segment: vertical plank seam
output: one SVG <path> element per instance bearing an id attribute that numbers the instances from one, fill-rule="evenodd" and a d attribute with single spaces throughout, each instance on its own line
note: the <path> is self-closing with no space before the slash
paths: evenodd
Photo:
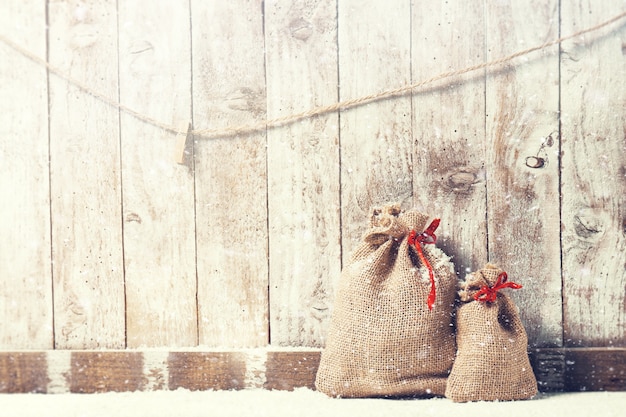
<path id="1" fill-rule="evenodd" d="M 266 217 L 265 221 L 266 229 L 266 277 L 267 281 L 266 292 L 266 328 L 267 332 L 266 343 L 270 346 L 272 341 L 271 320 L 272 315 L 271 302 L 271 260 L 269 254 L 271 253 L 270 226 L 269 187 L 269 150 L 268 129 L 267 126 L 264 130 L 265 150 L 265 191 Z M 265 118 L 267 121 L 267 114 L 269 105 L 268 100 L 267 54 L 266 11 L 266 4 L 263 0 L 260 5 L 262 18 L 262 25 L 264 56 L 263 63 L 265 100 Z"/>
<path id="2" fill-rule="evenodd" d="M 562 55 L 563 51 L 561 42 L 558 43 L 558 66 L 557 70 L 558 76 L 557 120 L 558 130 L 558 141 L 557 145 L 558 153 L 557 161 L 558 183 L 559 207 L 559 225 L 563 224 L 563 218 L 562 167 L 562 116 L 561 112 L 562 108 L 562 75 L 561 71 Z M 561 339 L 559 347 L 565 346 L 565 312 L 564 301 L 565 303 L 564 289 L 565 279 L 563 269 L 563 228 L 559 226 L 559 264 L 561 284 Z M 560 38 L 562 33 L 562 1 L 558 0 L 558 38 Z"/>
<path id="3" fill-rule="evenodd" d="M 487 107 L 487 70 L 486 67 L 483 71 L 483 104 L 484 108 L 483 121 L 483 138 L 482 142 L 483 154 L 483 160 L 485 176 L 484 184 L 485 192 L 484 196 L 485 202 L 485 228 L 484 226 L 487 261 L 490 262 L 491 260 L 489 232 L 489 195 L 488 178 L 489 174 L 486 166 L 487 160 L 487 144 L 489 139 L 487 129 L 488 108 Z M 487 10 L 487 0 L 483 0 L 483 62 L 488 61 L 488 33 Z"/>
<path id="4" fill-rule="evenodd" d="M 128 321 L 127 292 L 125 252 L 125 235 L 124 212 L 123 161 L 122 126 L 122 115 L 119 106 L 117 110 L 118 122 L 118 136 L 119 152 L 118 156 L 119 170 L 119 177 L 120 214 L 121 242 L 121 265 L 123 289 L 124 323 L 124 347 L 128 348 Z M 116 0 L 115 4 L 116 8 L 116 36 L 117 66 L 117 101 L 121 103 L 120 78 L 120 57 L 119 6 L 119 1 Z"/>
<path id="5" fill-rule="evenodd" d="M 339 246 L 339 262 L 340 270 L 343 270 L 343 265 L 344 251 L 342 241 L 343 243 L 343 206 L 342 173 L 342 150 L 341 117 L 341 110 L 337 110 L 337 115 L 338 164 L 338 192 L 339 216 L 338 220 L 339 232 L 338 240 Z M 339 0 L 335 0 L 335 31 L 336 53 L 336 80 L 337 102 L 340 102 L 341 98 L 340 71 L 340 63 L 339 59 L 340 55 L 339 48 Z"/>
<path id="6" fill-rule="evenodd" d="M 415 119 L 414 115 L 416 110 L 414 106 L 414 90 L 410 90 L 409 95 L 410 126 L 411 132 L 409 136 L 411 143 L 409 147 L 410 151 L 409 156 L 409 175 L 411 186 L 411 200 L 415 205 L 414 178 L 413 170 L 414 168 L 414 155 L 416 151 L 415 141 Z M 411 0 L 409 3 L 409 82 L 412 86 L 414 82 L 413 75 L 413 8 L 414 4 Z"/>
<path id="7" fill-rule="evenodd" d="M 48 201 L 49 229 L 48 231 L 50 239 L 50 260 L 49 264 L 50 268 L 51 308 L 52 347 L 52 349 L 56 349 L 55 303 L 54 280 L 53 254 L 52 223 L 52 194 L 51 190 L 52 186 L 51 155 L 51 124 L 50 115 L 51 111 L 50 82 L 50 70 L 46 67 L 46 82 L 47 104 L 47 111 L 48 115 L 47 119 L 48 153 Z M 50 25 L 49 16 L 49 0 L 45 2 L 45 22 L 46 26 L 45 31 L 45 57 L 47 62 L 50 62 L 49 49 L 50 51 L 49 29 Z"/>
<path id="8" fill-rule="evenodd" d="M 195 137 L 192 133 L 191 156 L 191 165 L 193 189 L 193 208 L 194 230 L 194 252 L 195 286 L 195 299 L 196 321 L 196 346 L 200 345 L 200 326 L 201 322 L 200 318 L 199 297 L 198 298 L 199 290 L 198 257 L 198 229 L 197 206 L 197 180 L 196 176 Z M 192 0 L 188 0 L 189 20 L 189 33 L 190 79 L 190 116 L 192 131 L 195 124 L 194 119 L 194 90 L 193 86 L 194 82 L 193 61 L 193 23 Z"/>

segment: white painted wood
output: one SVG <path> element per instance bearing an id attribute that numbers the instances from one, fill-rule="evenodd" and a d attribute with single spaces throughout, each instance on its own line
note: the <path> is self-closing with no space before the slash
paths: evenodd
<path id="1" fill-rule="evenodd" d="M 122 252 L 121 202 L 118 110 L 81 91 L 56 77 L 50 76 L 50 153 L 52 242 L 54 293 L 55 342 L 56 348 L 119 348 L 125 346 L 124 321 L 124 284 Z M 95 1 L 58 1 L 49 3 L 49 59 L 52 64 L 100 93 L 115 99 L 118 93 L 117 36 L 117 13 L 115 1 Z"/>
<path id="2" fill-rule="evenodd" d="M 559 244 L 559 188 L 558 135 L 554 135 L 553 146 L 545 148 L 548 163 L 541 168 L 529 168 L 526 164 L 526 157 L 536 155 L 542 144 L 542 139 L 558 128 L 559 78 L 558 52 L 555 46 L 543 52 L 522 58 L 496 72 L 489 71 L 486 82 L 486 133 L 487 203 L 489 260 L 507 271 L 510 280 L 521 284 L 525 288 L 510 293 L 518 306 L 532 346 L 558 346 L 562 344 L 560 259 Z M 558 1 L 519 1 L 489 3 L 486 8 L 486 40 L 487 60 L 495 59 L 558 37 Z"/>
<path id="3" fill-rule="evenodd" d="M 199 320 L 199 344 L 209 346 L 251 347 L 265 345 L 269 342 L 268 313 L 268 277 L 266 145 L 264 132 L 235 138 L 204 139 L 196 138 L 195 148 L 197 261 Z M 192 20 L 193 70 L 193 119 L 195 129 L 220 128 L 265 120 L 265 81 L 262 1 L 212 1 L 192 0 L 191 4 Z"/>
<path id="4" fill-rule="evenodd" d="M 411 97 L 405 96 L 373 103 L 340 113 L 341 166 L 342 244 L 344 262 L 367 228 L 371 207 L 393 201 L 401 203 L 407 207 L 411 207 L 413 198 L 412 179 Z M 411 9 L 409 0 L 376 1 L 372 0 L 340 0 L 338 4 L 338 35 L 340 100 L 352 99 L 409 84 L 411 79 L 410 44 L 411 39 L 410 26 Z"/>
<path id="5" fill-rule="evenodd" d="M 626 269 L 625 264 L 626 238 L 626 63 L 624 56 L 626 41 L 626 28 L 624 24 L 563 43 L 561 58 L 562 130 L 562 168 L 563 282 L 565 345 L 570 346 L 626 346 Z M 585 1 L 578 3 L 562 3 L 562 33 L 570 33 L 598 23 L 624 11 L 625 2 L 596 2 Z"/>
<path id="6" fill-rule="evenodd" d="M 197 319 L 195 253 L 194 180 L 193 173 L 187 166 L 174 163 L 172 156 L 176 135 L 139 121 L 133 117 L 121 114 L 121 147 L 122 167 L 127 339 L 127 347 L 154 346 L 197 346 Z M 172 0 L 161 0 L 153 8 L 134 1 L 118 0 L 119 27 L 120 91 L 121 102 L 145 115 L 170 125 L 188 124 L 191 116 L 191 68 L 190 13 L 188 5 Z"/>
<path id="7" fill-rule="evenodd" d="M 52 285 L 50 255 L 50 234 L 47 99 L 47 87 L 46 70 L 21 55 L 4 44 L 0 43 L 0 277 L 0 349 L 44 349 L 53 347 L 52 314 Z M 0 35 L 41 57 L 46 57 L 45 4 L 13 0 L 0 2 Z"/>
<path id="8" fill-rule="evenodd" d="M 428 86 L 423 90 L 416 90 L 413 95 L 413 185 L 415 206 L 434 216 L 441 218 L 442 222 L 437 232 L 439 238 L 436 244 L 452 257 L 457 272 L 461 279 L 468 273 L 482 268 L 487 259 L 485 156 L 485 96 L 484 73 L 479 72 Z M 483 62 L 485 41 L 483 4 L 476 2 L 435 2 L 422 0 L 412 2 L 412 53 L 412 80 L 416 83 L 439 74 L 460 69 Z"/>
<path id="9" fill-rule="evenodd" d="M 298 346 L 323 346 L 334 294 L 333 285 L 341 273 L 339 178 L 338 115 L 335 113 L 301 121 L 291 125 L 268 131 L 268 211 L 270 255 L 270 322 L 272 344 Z M 335 0 L 319 0 L 304 3 L 298 1 L 266 2 L 265 24 L 268 118 L 273 119 L 337 101 L 337 9 Z"/>
<path id="10" fill-rule="evenodd" d="M 128 346 L 262 346 L 271 340 L 274 344 L 321 346 L 333 283 L 340 265 L 365 229 L 370 206 L 392 199 L 443 217 L 440 245 L 455 257 L 459 272 L 478 268 L 487 256 L 484 216 L 488 217 L 490 260 L 501 265 L 524 289 L 512 292 L 534 346 L 561 346 L 563 330 L 567 346 L 625 346 L 624 196 L 624 28 L 620 24 L 563 44 L 559 67 L 558 46 L 524 57 L 486 78 L 486 101 L 483 105 L 482 74 L 420 93 L 385 100 L 343 112 L 307 120 L 264 133 L 212 140 L 195 137 L 195 157 L 175 164 L 176 136 L 134 120 L 51 74 L 48 93 L 45 69 L 0 42 L 0 340 L 0 349 L 124 348 L 128 320 Z M 555 1 L 472 2 L 376 1 L 337 0 L 337 18 L 333 2 L 219 1 L 165 2 L 141 7 L 130 1 L 48 1 L 50 62 L 102 94 L 176 127 L 188 121 L 192 105 L 196 129 L 228 127 L 266 120 L 266 99 L 271 118 L 334 102 L 338 80 L 342 100 L 415 82 L 439 73 L 499 57 L 596 24 L 622 11 L 623 2 Z M 46 5 L 9 0 L 0 4 L 0 33 L 42 57 L 46 57 Z M 561 75 L 562 140 L 541 148 L 543 138 L 558 128 L 559 71 Z M 51 378 L 50 391 L 61 390 L 66 363 Z M 548 161 L 540 168 L 529 168 L 524 162 L 538 153 Z M 147 386 L 158 387 L 162 375 L 157 372 Z M 338 236 L 340 200 L 342 236 Z M 248 378 L 259 376 L 252 366 Z"/>
<path id="11" fill-rule="evenodd" d="M 54 350 L 48 350 L 46 355 L 47 367 L 46 372 L 48 381 L 46 394 L 64 394 L 70 392 L 68 377 L 71 373 L 71 358 L 72 350 L 67 350 L 58 349 Z"/>
<path id="12" fill-rule="evenodd" d="M 155 350 L 147 350 L 143 352 L 143 373 L 145 376 L 145 384 L 142 390 L 151 391 L 168 390 L 169 374 L 168 359 L 169 351 L 161 349 Z"/>

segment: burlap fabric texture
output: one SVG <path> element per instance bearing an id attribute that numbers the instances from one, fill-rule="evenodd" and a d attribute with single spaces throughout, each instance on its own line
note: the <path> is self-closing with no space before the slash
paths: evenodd
<path id="1" fill-rule="evenodd" d="M 452 321 L 457 282 L 451 259 L 433 244 L 424 244 L 422 252 L 434 271 L 436 297 L 430 310 L 427 303 L 431 289 L 429 273 L 414 248 L 408 244 L 410 232 L 422 233 L 428 226 L 428 215 L 414 211 L 401 212 L 398 206 L 389 206 L 373 212 L 370 228 L 344 268 L 337 289 L 333 313 L 315 384 L 318 390 L 334 397 L 379 397 L 443 395 L 456 350 Z"/>
<path id="2" fill-rule="evenodd" d="M 459 294 L 461 303 L 457 311 L 456 318 L 458 352 L 449 378 L 445 395 L 456 402 L 530 399 L 537 393 L 537 382 L 530 364 L 527 352 L 527 336 L 515 305 L 508 295 L 504 292 L 506 287 L 521 288 L 521 286 L 507 281 L 506 273 L 494 265 L 488 263 L 484 268 L 469 275 L 461 286 Z"/>

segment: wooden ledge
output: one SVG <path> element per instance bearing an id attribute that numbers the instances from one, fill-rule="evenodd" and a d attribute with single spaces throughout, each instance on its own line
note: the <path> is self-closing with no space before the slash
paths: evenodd
<path id="1" fill-rule="evenodd" d="M 320 350 L 268 350 L 196 351 L 121 350 L 117 351 L 65 351 L 61 350 L 0 352 L 0 393 L 94 393 L 114 391 L 138 391 L 187 389 L 192 390 L 236 390 L 254 388 L 290 390 L 300 387 L 314 388 L 314 382 L 320 356 Z M 613 391 L 626 390 L 626 348 L 564 348 L 560 349 L 535 349 L 530 355 L 541 392 L 568 391 Z"/>

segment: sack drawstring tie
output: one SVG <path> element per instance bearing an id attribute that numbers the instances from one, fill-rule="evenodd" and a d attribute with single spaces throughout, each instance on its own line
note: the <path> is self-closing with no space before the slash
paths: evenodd
<path id="1" fill-rule="evenodd" d="M 422 264 L 428 269 L 431 287 L 427 301 L 428 309 L 432 310 L 436 297 L 436 288 L 433 269 L 431 265 L 424 255 L 422 247 L 422 244 L 435 244 L 437 237 L 434 232 L 438 227 L 440 223 L 440 219 L 434 219 L 425 231 L 418 235 L 415 229 L 411 231 L 408 237 L 408 244 L 414 246 Z"/>
<path id="2" fill-rule="evenodd" d="M 506 272 L 503 272 L 498 275 L 497 282 L 491 287 L 487 286 L 489 285 L 482 286 L 480 290 L 473 296 L 476 301 L 483 302 L 492 302 L 496 301 L 497 297 L 497 291 L 506 288 L 521 289 L 522 285 L 512 282 L 507 282 L 508 276 Z"/>

